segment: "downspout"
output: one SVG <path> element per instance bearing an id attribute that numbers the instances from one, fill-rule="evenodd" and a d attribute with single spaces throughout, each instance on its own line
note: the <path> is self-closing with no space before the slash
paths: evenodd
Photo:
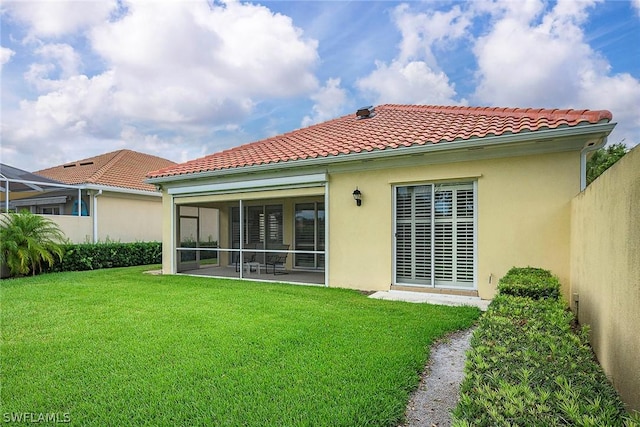
<path id="1" fill-rule="evenodd" d="M 102 195 L 103 191 L 101 188 L 98 192 L 93 194 L 93 243 L 97 243 L 98 239 L 98 207 L 97 200 L 98 196 Z"/>
<path id="2" fill-rule="evenodd" d="M 329 229 L 330 225 L 329 218 L 330 209 L 329 211 L 329 182 L 327 177 L 327 181 L 325 183 L 324 206 L 325 212 L 325 228 L 324 232 L 325 252 L 325 263 L 324 267 L 325 273 L 325 287 L 329 287 L 330 271 L 330 244 L 329 235 L 330 237 Z"/>
<path id="3" fill-rule="evenodd" d="M 244 264 L 243 260 L 244 240 L 244 212 L 243 199 L 239 199 L 239 214 L 240 228 L 239 257 L 238 261 L 239 263 L 239 278 L 243 280 L 243 272 Z"/>
<path id="4" fill-rule="evenodd" d="M 586 169 L 587 157 L 588 153 L 595 151 L 605 146 L 607 142 L 607 137 L 605 136 L 600 143 L 591 142 L 587 143 L 581 151 L 580 156 L 580 191 L 584 191 L 587 185 L 586 180 Z"/>
<path id="5" fill-rule="evenodd" d="M 5 182 L 6 187 L 5 202 L 5 212 L 8 213 L 9 213 L 10 198 L 10 191 L 9 186 L 10 184 L 8 178 Z"/>
<path id="6" fill-rule="evenodd" d="M 80 217 L 81 217 L 82 213 L 82 198 L 81 200 L 82 188 L 80 187 L 78 187 L 77 204 L 77 216 Z"/>

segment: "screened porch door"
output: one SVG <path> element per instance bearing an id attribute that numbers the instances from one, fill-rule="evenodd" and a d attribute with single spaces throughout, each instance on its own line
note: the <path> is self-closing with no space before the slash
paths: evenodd
<path id="1" fill-rule="evenodd" d="M 458 183 L 454 184 L 430 184 L 415 186 L 401 186 L 395 188 L 395 283 L 409 285 L 433 287 L 474 288 L 475 266 L 475 193 L 473 183 Z"/>

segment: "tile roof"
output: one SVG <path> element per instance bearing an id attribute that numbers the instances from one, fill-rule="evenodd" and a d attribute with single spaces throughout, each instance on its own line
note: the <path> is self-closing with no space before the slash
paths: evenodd
<path id="1" fill-rule="evenodd" d="M 565 127 L 611 121 L 612 117 L 610 111 L 504 108 L 486 108 L 478 107 L 399 105 L 386 104 L 375 108 L 375 114 L 369 118 L 361 119 L 352 114 L 276 136 L 223 151 L 150 173 L 151 178 L 220 170 L 305 159 L 348 155 L 354 153 L 366 152 L 418 145 L 444 143 L 456 140 L 470 140 L 478 138 Z"/>
<path id="2" fill-rule="evenodd" d="M 155 186 L 144 182 L 149 171 L 175 166 L 175 162 L 166 159 L 130 150 L 125 149 L 116 151 L 34 172 L 39 175 L 69 184 L 91 184 L 124 188 L 129 189 L 149 191 L 156 191 Z"/>

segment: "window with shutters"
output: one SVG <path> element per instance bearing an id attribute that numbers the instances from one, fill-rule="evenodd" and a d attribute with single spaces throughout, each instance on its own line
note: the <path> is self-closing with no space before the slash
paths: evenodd
<path id="1" fill-rule="evenodd" d="M 431 184 L 415 186 L 395 187 L 395 283 L 427 286 L 464 287 L 470 288 L 474 286 L 475 246 L 475 192 L 473 183 L 453 183 L 449 184 Z"/>

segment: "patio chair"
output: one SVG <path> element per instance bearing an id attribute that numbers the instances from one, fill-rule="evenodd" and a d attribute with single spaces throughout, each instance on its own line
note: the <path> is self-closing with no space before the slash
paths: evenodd
<path id="1" fill-rule="evenodd" d="M 272 253 L 266 253 L 266 257 L 265 262 L 266 272 L 269 273 L 268 268 L 270 265 L 273 266 L 273 275 L 282 274 L 288 274 L 287 272 L 278 270 L 276 268 L 277 265 L 282 265 L 283 269 L 284 268 L 288 254 L 288 252 L 276 252 Z M 284 251 L 289 250 L 289 244 L 282 244 L 280 245 L 274 245 L 268 249 Z"/>
<path id="2" fill-rule="evenodd" d="M 243 254 L 243 264 L 252 263 L 256 263 L 256 252 L 251 251 L 251 249 L 257 249 L 259 243 L 248 243 L 244 245 L 242 254 Z M 236 272 L 240 271 L 239 253 L 235 253 L 235 262 Z"/>

